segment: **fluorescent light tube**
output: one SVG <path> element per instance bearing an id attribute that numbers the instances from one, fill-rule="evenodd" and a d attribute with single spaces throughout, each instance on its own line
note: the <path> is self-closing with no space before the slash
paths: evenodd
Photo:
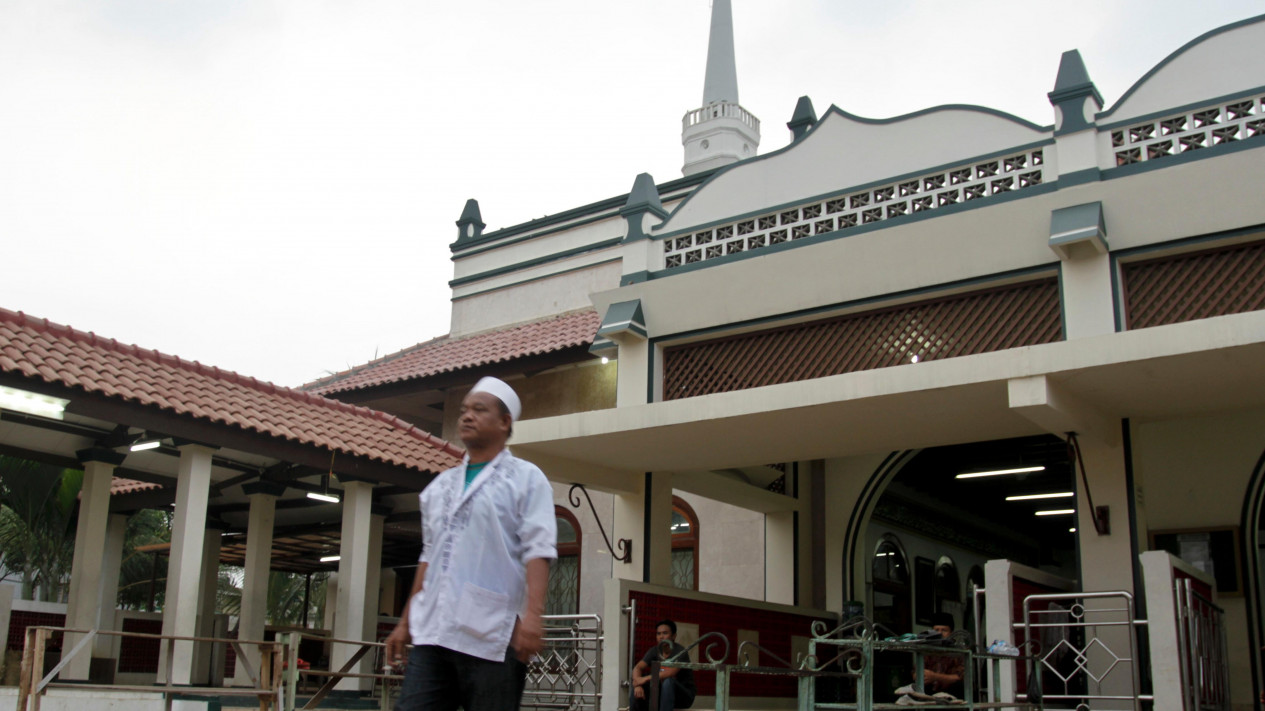
<path id="1" fill-rule="evenodd" d="M 960 479 L 965 479 L 1004 475 L 1025 473 L 1042 471 L 1047 468 L 1044 466 L 1027 467 L 987 471 L 957 474 L 955 478 Z"/>
<path id="2" fill-rule="evenodd" d="M 1074 509 L 1059 509 L 1055 510 L 1048 510 L 1036 511 L 1034 515 L 1038 516 L 1067 515 L 1076 513 Z"/>
<path id="3" fill-rule="evenodd" d="M 334 495 L 317 492 L 308 492 L 306 495 L 308 498 L 324 502 L 333 503 L 339 503 L 340 501 L 339 497 Z"/>
<path id="4" fill-rule="evenodd" d="M 157 448 L 161 446 L 161 440 L 149 440 L 145 441 L 139 442 L 130 446 L 130 451 L 135 452 L 143 451 Z"/>
<path id="5" fill-rule="evenodd" d="M 16 411 L 31 415 L 61 420 L 69 400 L 53 397 L 5 386 L 0 386 L 0 409 L 4 409 Z"/>
<path id="6" fill-rule="evenodd" d="M 319 559 L 320 562 L 333 562 L 340 561 L 340 555 L 332 555 L 330 556 L 324 556 Z"/>
<path id="7" fill-rule="evenodd" d="M 1051 493 L 1007 496 L 1004 500 L 1008 501 L 1019 501 L 1044 499 L 1065 498 L 1074 496 L 1074 492 L 1055 492 Z"/>

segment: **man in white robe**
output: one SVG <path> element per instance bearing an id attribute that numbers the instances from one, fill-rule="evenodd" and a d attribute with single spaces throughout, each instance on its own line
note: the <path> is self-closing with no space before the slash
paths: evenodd
<path id="1" fill-rule="evenodd" d="M 511 387 L 496 378 L 483 378 L 463 400 L 457 431 L 468 452 L 462 464 L 440 474 L 421 494 L 423 547 L 409 603 L 397 627 L 387 639 L 387 659 L 395 665 L 404 661 L 406 643 L 411 641 L 404 681 L 395 707 L 396 711 L 456 711 L 513 711 L 519 708 L 528 661 L 543 648 L 543 617 L 550 561 L 556 558 L 556 523 L 551 486 L 539 468 L 512 455 L 505 445 L 521 412 L 521 402 Z"/>

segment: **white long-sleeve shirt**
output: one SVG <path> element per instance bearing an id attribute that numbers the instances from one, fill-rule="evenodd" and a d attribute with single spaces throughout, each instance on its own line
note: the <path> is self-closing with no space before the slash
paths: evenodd
<path id="1" fill-rule="evenodd" d="M 423 551 L 419 561 L 428 565 L 423 590 L 410 601 L 409 628 L 414 645 L 436 645 L 489 660 L 504 661 L 515 621 L 525 605 L 525 565 L 530 559 L 556 559 L 556 520 L 551 486 L 537 466 L 517 458 L 505 448 L 465 487 L 465 463 L 441 473 L 420 495 Z"/>

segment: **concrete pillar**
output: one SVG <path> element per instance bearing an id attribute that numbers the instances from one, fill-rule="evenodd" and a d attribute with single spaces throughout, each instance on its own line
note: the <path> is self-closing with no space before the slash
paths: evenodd
<path id="1" fill-rule="evenodd" d="M 371 541 L 374 525 L 372 511 L 372 484 L 355 481 L 345 483 L 342 505 L 342 518 L 338 589 L 336 602 L 337 608 L 334 624 L 334 638 L 342 640 L 363 640 L 368 623 L 366 611 L 369 607 L 367 600 L 377 601 L 377 589 L 369 590 L 370 569 L 377 570 L 380 566 L 380 560 L 369 560 L 373 547 Z M 358 649 L 352 644 L 334 644 L 330 656 L 330 670 L 338 670 Z M 361 687 L 358 679 L 344 679 L 337 686 L 338 690 L 355 691 Z"/>
<path id="2" fill-rule="evenodd" d="M 798 463 L 797 497 L 800 502 L 798 521 L 799 591 L 796 604 L 826 610 L 827 600 L 826 565 L 825 462 L 821 460 Z"/>
<path id="3" fill-rule="evenodd" d="M 201 583 L 195 628 L 195 635 L 199 637 L 214 637 L 215 613 L 222 531 L 218 528 L 209 527 L 204 534 L 202 560 Z M 213 644 L 208 642 L 198 642 L 194 647 L 191 682 L 196 685 L 205 685 L 209 683 L 213 662 Z"/>
<path id="4" fill-rule="evenodd" d="M 322 629 L 326 631 L 332 631 L 335 627 L 335 622 L 337 618 L 337 604 L 339 584 L 339 577 L 337 572 L 331 572 L 327 578 L 326 583 L 326 601 L 323 613 Z"/>
<path id="5" fill-rule="evenodd" d="M 647 582 L 667 586 L 671 586 L 671 535 L 672 493 L 671 475 L 666 473 L 645 474 L 642 490 L 639 494 L 623 494 L 615 496 L 614 515 L 614 537 L 632 539 L 632 559 L 629 563 L 613 562 L 613 577 Z"/>
<path id="6" fill-rule="evenodd" d="M 617 376 L 616 406 L 621 407 L 646 403 L 650 401 L 649 386 L 649 373 L 650 345 L 648 341 L 643 339 L 626 339 L 619 343 L 619 352 Z"/>
<path id="7" fill-rule="evenodd" d="M 285 486 L 273 482 L 257 481 L 243 486 L 244 491 L 248 494 L 250 503 L 247 528 L 247 549 L 244 564 L 244 578 L 238 630 L 238 640 L 263 640 L 264 636 L 267 607 L 267 598 L 275 520 L 275 500 L 284 492 Z M 260 657 L 259 648 L 253 645 L 242 646 L 242 651 L 253 669 L 258 670 Z M 239 664 L 235 669 L 233 681 L 236 686 L 252 686 L 245 667 Z"/>
<path id="8" fill-rule="evenodd" d="M 795 561 L 796 511 L 778 511 L 765 514 L 765 601 L 791 605 L 795 603 Z"/>
<path id="9" fill-rule="evenodd" d="M 195 634 L 201 585 L 203 544 L 214 448 L 198 444 L 179 444 L 181 455 L 178 463 L 176 496 L 163 618 L 163 634 L 190 637 Z M 191 642 L 181 641 L 173 644 L 171 679 L 175 684 L 190 684 L 193 661 L 193 646 Z M 167 652 L 165 643 L 160 653 L 158 681 L 167 679 Z"/>
<path id="10" fill-rule="evenodd" d="M 122 462 L 125 456 L 111 450 L 95 448 L 77 452 L 84 465 L 84 470 L 67 609 L 66 626 L 71 628 L 94 629 L 99 625 L 103 605 L 102 592 L 103 565 L 106 559 L 106 547 L 111 483 L 114 468 Z M 93 647 L 76 653 L 62 673 L 64 679 L 87 680 L 90 675 Z M 83 637 L 79 635 L 67 635 L 62 654 L 67 655 Z M 109 607 L 114 608 L 114 600 L 110 599 Z"/>
<path id="11" fill-rule="evenodd" d="M 97 628 L 104 630 L 119 630 L 121 626 L 117 607 L 118 587 L 127 527 L 128 516 L 123 514 L 111 514 L 107 526 L 104 556 L 102 567 L 101 594 L 102 605 L 100 607 Z M 102 636 L 95 640 L 93 654 L 94 658 L 112 660 L 106 665 L 112 670 L 117 660 L 120 638 L 112 636 Z"/>
<path id="12" fill-rule="evenodd" d="M 1083 591 L 1125 591 L 1138 597 L 1134 587 L 1134 550 L 1128 515 L 1131 492 L 1127 482 L 1125 464 L 1126 451 L 1120 444 L 1108 445 L 1086 436 L 1079 441 L 1094 507 L 1108 506 L 1110 513 L 1110 533 L 1100 534 L 1095 529 L 1086 489 L 1081 478 L 1077 477 L 1078 539 L 1080 548 Z M 1087 651 L 1087 669 L 1102 670 L 1109 668 L 1112 662 L 1111 655 L 1103 650 L 1104 646 L 1122 655 L 1130 649 L 1129 627 L 1098 628 L 1096 636 L 1100 643 Z M 1123 672 L 1108 674 L 1101 684 L 1091 683 L 1090 693 L 1116 695 L 1130 694 L 1132 688 L 1131 679 Z M 1120 607 L 1120 600 L 1086 600 L 1086 609 Z M 1091 704 L 1091 708 L 1110 708 L 1105 704 Z"/>
<path id="13" fill-rule="evenodd" d="M 1113 295 L 1111 255 L 1086 246 L 1079 245 L 1071 249 L 1073 256 L 1060 264 L 1060 277 L 1062 290 L 1065 336 L 1067 340 L 1116 332 Z"/>
<path id="14" fill-rule="evenodd" d="M 366 578 L 364 586 L 363 613 L 363 626 L 360 638 L 366 641 L 379 641 L 378 626 L 378 619 L 380 611 L 381 589 L 381 571 L 382 547 L 385 519 L 384 515 L 373 513 L 370 517 L 368 550 L 366 556 Z M 359 669 L 361 673 L 374 673 L 373 662 L 374 655 L 370 652 L 360 664 Z M 373 679 L 360 679 L 359 684 L 360 691 L 373 691 Z"/>

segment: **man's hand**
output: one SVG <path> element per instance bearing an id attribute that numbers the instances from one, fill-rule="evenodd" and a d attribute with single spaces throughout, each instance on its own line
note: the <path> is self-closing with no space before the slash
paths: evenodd
<path id="1" fill-rule="evenodd" d="M 526 618 L 518 618 L 513 631 L 511 645 L 514 649 L 519 660 L 526 663 L 543 649 L 543 622 L 540 615 L 528 613 Z"/>
<path id="2" fill-rule="evenodd" d="M 398 667 L 406 661 L 405 651 L 410 639 L 409 631 L 405 620 L 401 620 L 386 639 L 386 662 L 388 666 Z"/>
<path id="3" fill-rule="evenodd" d="M 633 691 L 635 698 L 640 699 L 646 699 L 646 694 L 645 687 L 640 685 L 635 686 Z"/>

